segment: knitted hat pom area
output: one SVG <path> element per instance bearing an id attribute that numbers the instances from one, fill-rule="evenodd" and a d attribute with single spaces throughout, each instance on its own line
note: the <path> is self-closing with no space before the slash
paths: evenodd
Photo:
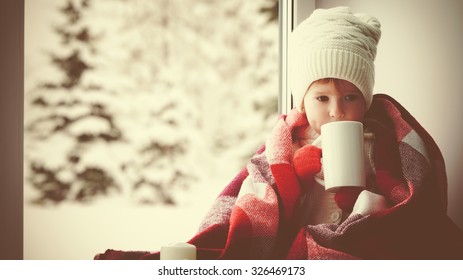
<path id="1" fill-rule="evenodd" d="M 342 79 L 352 83 L 362 92 L 368 109 L 371 105 L 375 75 L 374 61 L 376 56 L 377 45 L 381 36 L 381 24 L 375 17 L 365 14 L 353 13 L 349 7 L 338 7 L 329 9 L 317 9 L 294 29 L 290 37 L 289 81 L 295 106 L 301 113 L 304 96 L 310 85 L 315 81 L 326 78 Z"/>

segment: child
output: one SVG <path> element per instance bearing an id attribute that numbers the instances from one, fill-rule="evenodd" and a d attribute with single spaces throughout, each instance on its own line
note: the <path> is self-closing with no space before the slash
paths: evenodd
<path id="1" fill-rule="evenodd" d="M 362 122 L 372 102 L 372 94 L 374 83 L 374 62 L 378 42 L 381 34 L 379 21 L 373 17 L 361 14 L 353 14 L 347 6 L 326 10 L 317 10 L 293 31 L 291 41 L 290 81 L 295 107 L 307 116 L 308 126 L 299 134 L 294 143 L 294 167 L 303 186 L 310 187 L 310 191 L 303 198 L 305 202 L 303 208 L 302 223 L 314 224 L 331 223 L 339 224 L 351 213 L 356 202 L 355 213 L 369 214 L 386 207 L 386 201 L 383 196 L 375 194 L 374 177 L 374 165 L 373 158 L 374 134 L 365 126 L 365 148 L 368 186 L 357 201 L 359 191 L 355 189 L 343 189 L 335 194 L 324 191 L 320 160 L 321 150 L 311 144 L 319 137 L 321 125 L 336 121 L 357 121 Z"/>
<path id="2" fill-rule="evenodd" d="M 439 149 L 431 137 L 397 101 L 386 95 L 372 95 L 374 80 L 374 61 L 381 32 L 379 22 L 373 17 L 352 13 L 346 6 L 327 10 L 317 10 L 295 29 L 291 38 L 290 83 L 296 108 L 279 118 L 265 145 L 253 156 L 246 167 L 220 193 L 197 233 L 188 243 L 196 245 L 198 259 L 439 259 L 463 259 L 463 233 L 446 215 L 446 178 L 444 162 Z M 323 152 L 315 144 L 323 124 L 343 120 L 361 121 L 364 125 L 367 174 L 367 189 L 361 192 L 343 188 L 334 194 L 324 191 L 321 157 Z M 95 255 L 95 259 L 159 259 L 159 252 L 107 250 L 104 254 Z"/>

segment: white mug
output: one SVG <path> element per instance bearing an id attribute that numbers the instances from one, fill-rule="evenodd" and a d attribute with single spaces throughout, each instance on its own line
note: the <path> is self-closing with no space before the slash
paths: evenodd
<path id="1" fill-rule="evenodd" d="M 166 246 L 162 246 L 160 252 L 160 260 L 196 260 L 196 248 L 194 245 L 186 243 L 178 243 L 174 244 L 171 244 Z"/>
<path id="2" fill-rule="evenodd" d="M 325 124 L 321 126 L 322 158 L 325 190 L 334 192 L 341 187 L 358 187 L 365 188 L 366 182 L 364 152 L 364 144 L 363 123 L 355 121 L 338 121 Z"/>

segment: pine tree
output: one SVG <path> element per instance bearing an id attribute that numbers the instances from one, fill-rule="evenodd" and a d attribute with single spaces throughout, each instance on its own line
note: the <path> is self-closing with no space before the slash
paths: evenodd
<path id="1" fill-rule="evenodd" d="M 91 32 L 91 27 L 84 19 L 90 7 L 90 0 L 68 0 L 59 10 L 64 19 L 62 24 L 54 27 L 55 32 L 60 40 L 58 49 L 48 52 L 51 64 L 56 70 L 56 75 L 41 83 L 26 96 L 26 100 L 30 100 L 28 107 L 33 114 L 26 122 L 26 158 L 30 166 L 26 166 L 28 179 L 37 192 L 37 197 L 32 201 L 38 204 L 59 203 L 67 200 L 84 202 L 90 200 L 99 195 L 105 195 L 110 192 L 120 190 L 120 187 L 105 168 L 100 166 L 96 163 L 82 164 L 82 155 L 95 143 L 109 143 L 121 141 L 122 137 L 122 130 L 115 124 L 113 116 L 104 103 L 96 100 L 93 95 L 102 89 L 99 85 L 85 82 L 83 78 L 93 70 L 92 60 L 98 53 L 96 46 L 100 38 Z"/>
<path id="2" fill-rule="evenodd" d="M 277 108 L 278 72 L 278 24 L 274 21 L 269 24 L 269 16 L 260 9 L 269 5 L 273 1 L 220 1 L 200 0 L 188 2 L 181 0 L 148 1 L 136 0 L 130 2 L 131 19 L 126 26 L 122 36 L 131 36 L 124 48 L 129 49 L 132 55 L 125 61 L 126 66 L 131 61 L 128 72 L 137 75 L 141 85 L 151 80 L 155 85 L 151 91 L 157 103 L 172 101 L 172 105 L 159 116 L 167 114 L 179 118 L 174 122 L 179 126 L 172 132 L 185 149 L 188 154 L 167 166 L 157 166 L 151 170 L 183 170 L 180 174 L 196 177 L 200 180 L 199 185 L 205 188 L 215 174 L 223 169 L 240 169 L 265 138 L 276 118 Z M 156 130 L 158 120 L 153 119 L 148 132 Z M 163 135 L 156 135 L 152 142 L 165 141 Z M 153 109 L 157 105 L 152 103 Z M 137 35 L 140 39 L 134 40 Z"/>
<path id="3" fill-rule="evenodd" d="M 46 69 L 47 79 L 27 94 L 26 98 L 30 113 L 26 121 L 26 169 L 29 181 L 36 191 L 35 202 L 43 204 L 70 201 L 86 202 L 116 192 L 130 196 L 138 202 L 172 204 L 181 203 L 184 192 L 196 187 L 208 191 L 216 176 L 225 169 L 238 170 L 264 140 L 276 118 L 278 79 L 278 27 L 271 15 L 274 11 L 274 0 L 249 1 L 173 0 L 146 1 L 142 0 L 121 1 L 111 0 L 69 0 L 59 11 L 65 19 L 55 30 L 60 43 L 49 52 L 51 67 Z"/>

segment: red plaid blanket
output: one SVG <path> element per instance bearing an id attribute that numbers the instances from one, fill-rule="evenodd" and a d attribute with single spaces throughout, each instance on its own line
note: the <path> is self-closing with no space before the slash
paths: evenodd
<path id="1" fill-rule="evenodd" d="M 216 199 L 208 215 L 203 221 L 197 234 L 188 243 L 196 245 L 198 259 L 463 259 L 463 232 L 446 216 L 447 198 L 447 182 L 443 157 L 435 142 L 425 130 L 398 102 L 386 95 L 379 94 L 374 96 L 372 107 L 367 116 L 368 124 L 375 134 L 375 151 L 376 183 L 382 195 L 393 205 L 389 208 L 367 216 L 352 215 L 339 225 L 327 224 L 299 227 L 296 222 L 298 201 L 301 195 L 301 189 L 292 164 L 292 144 L 299 132 L 308 126 L 306 116 L 294 110 L 279 119 L 268 141 L 251 159 L 247 167 L 238 174 Z M 94 259 L 159 259 L 159 252 L 109 250 L 104 253 L 96 255 Z"/>

